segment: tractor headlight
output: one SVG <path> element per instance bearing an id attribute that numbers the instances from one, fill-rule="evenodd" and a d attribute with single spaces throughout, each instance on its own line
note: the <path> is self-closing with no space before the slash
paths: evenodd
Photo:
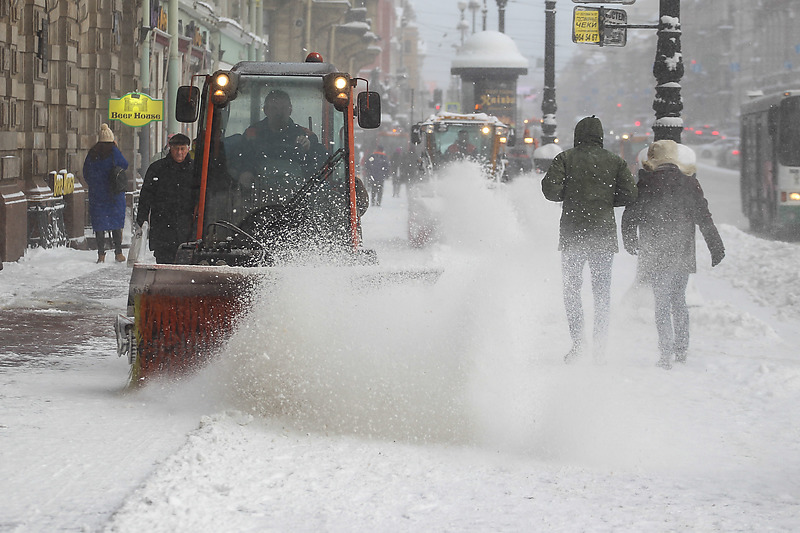
<path id="1" fill-rule="evenodd" d="M 224 107 L 230 101 L 236 98 L 237 79 L 235 75 L 228 71 L 218 71 L 212 75 L 210 87 L 211 93 L 211 99 L 213 104 L 218 107 Z"/>
<path id="2" fill-rule="evenodd" d="M 351 100 L 351 79 L 349 75 L 345 73 L 331 73 L 323 76 L 323 82 L 326 99 L 333 104 L 337 110 L 342 111 L 346 109 Z"/>

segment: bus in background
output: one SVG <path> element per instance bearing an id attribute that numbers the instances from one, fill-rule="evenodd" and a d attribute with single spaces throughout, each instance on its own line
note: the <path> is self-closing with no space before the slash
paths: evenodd
<path id="1" fill-rule="evenodd" d="M 743 214 L 749 219 L 751 230 L 772 232 L 789 227 L 800 228 L 800 88 L 766 96 L 757 96 L 741 105 L 741 198 Z"/>

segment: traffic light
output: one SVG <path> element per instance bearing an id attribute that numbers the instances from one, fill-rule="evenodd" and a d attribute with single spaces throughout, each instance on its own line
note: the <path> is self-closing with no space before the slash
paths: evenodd
<path id="1" fill-rule="evenodd" d="M 433 94 L 433 103 L 436 110 L 438 111 L 441 109 L 443 97 L 442 96 L 442 89 L 436 88 L 438 89 L 434 89 Z"/>

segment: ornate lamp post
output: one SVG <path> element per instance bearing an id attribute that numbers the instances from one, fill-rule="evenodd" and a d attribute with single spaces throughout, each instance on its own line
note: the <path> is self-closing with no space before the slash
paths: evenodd
<path id="1" fill-rule="evenodd" d="M 498 6 L 499 14 L 498 31 L 504 34 L 505 30 L 505 8 L 507 4 L 508 0 L 495 0 Z"/>
<path id="2" fill-rule="evenodd" d="M 472 15 L 472 33 L 474 34 L 476 31 L 476 13 L 480 8 L 480 4 L 478 0 L 470 0 L 467 8 L 471 11 Z"/>
<path id="3" fill-rule="evenodd" d="M 656 119 L 653 125 L 654 139 L 660 140 L 670 139 L 680 143 L 683 129 L 683 122 L 681 116 L 683 106 L 680 90 L 680 81 L 684 72 L 684 67 L 681 53 L 680 0 L 659 0 L 659 21 L 657 33 L 658 38 L 653 72 L 656 79 L 655 98 L 652 106 L 656 113 Z"/>
<path id="4" fill-rule="evenodd" d="M 556 138 L 556 119 L 555 115 L 557 108 L 556 102 L 555 83 L 555 0 L 545 0 L 546 23 L 545 40 L 544 83 L 542 109 L 543 116 L 542 131 L 542 145 L 554 143 Z"/>
<path id="5" fill-rule="evenodd" d="M 469 26 L 465 19 L 465 10 L 467 7 L 467 3 L 464 1 L 459 1 L 457 5 L 460 12 L 460 18 L 456 28 L 460 31 L 461 44 L 463 47 L 466 32 Z"/>

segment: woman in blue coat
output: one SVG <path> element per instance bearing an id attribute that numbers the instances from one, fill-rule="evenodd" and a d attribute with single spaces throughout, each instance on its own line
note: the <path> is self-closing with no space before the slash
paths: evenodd
<path id="1" fill-rule="evenodd" d="M 125 192 L 111 194 L 111 186 L 110 171 L 114 165 L 127 169 L 128 163 L 116 145 L 114 135 L 107 124 L 102 124 L 99 135 L 98 141 L 89 151 L 86 157 L 83 168 L 83 176 L 88 186 L 89 200 L 89 209 L 92 227 L 96 237 L 98 253 L 97 263 L 103 263 L 105 258 L 106 240 L 105 232 L 110 231 L 115 253 L 115 260 L 123 263 L 126 259 L 122 252 L 122 231 L 125 221 Z"/>

